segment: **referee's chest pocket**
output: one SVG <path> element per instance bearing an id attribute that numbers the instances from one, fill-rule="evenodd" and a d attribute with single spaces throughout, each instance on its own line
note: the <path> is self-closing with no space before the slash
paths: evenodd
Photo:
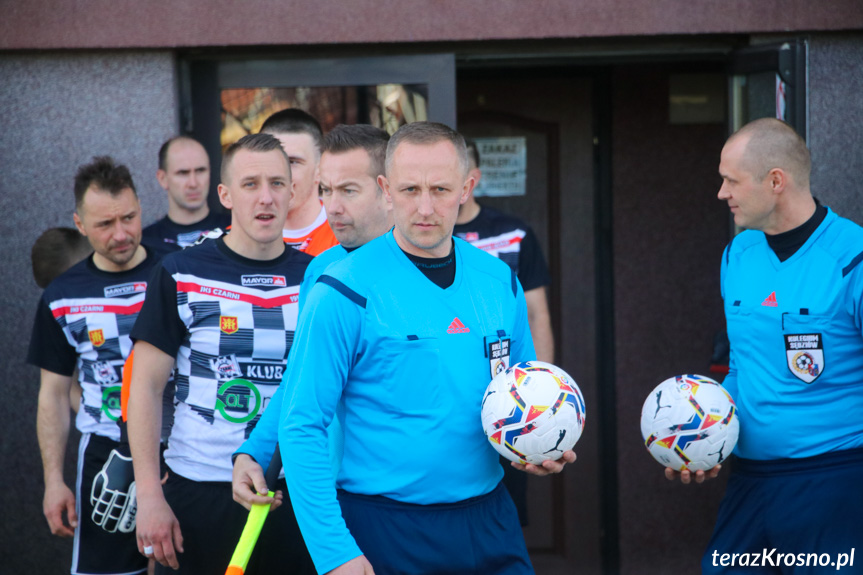
<path id="1" fill-rule="evenodd" d="M 750 323 L 752 319 L 752 310 L 750 306 L 746 306 L 739 300 L 735 300 L 728 303 L 724 306 L 726 318 L 728 335 L 732 340 L 740 342 L 748 342 L 752 334 Z"/>
<path id="2" fill-rule="evenodd" d="M 397 412 L 407 414 L 421 414 L 440 404 L 441 375 L 439 342 L 437 338 L 425 338 L 411 335 L 399 337 L 385 337 L 378 343 L 378 353 L 374 356 L 381 362 L 380 371 L 387 375 L 375 383 L 381 387 L 377 402 L 395 408 Z"/>

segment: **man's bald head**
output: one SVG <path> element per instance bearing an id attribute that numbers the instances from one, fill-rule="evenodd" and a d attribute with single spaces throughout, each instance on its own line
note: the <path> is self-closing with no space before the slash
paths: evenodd
<path id="1" fill-rule="evenodd" d="M 789 175 L 797 188 L 808 190 L 811 167 L 810 153 L 804 141 L 791 126 L 781 120 L 770 118 L 762 118 L 749 123 L 742 127 L 729 138 L 729 142 L 739 138 L 746 138 L 743 167 L 753 175 L 756 181 L 762 181 L 772 169 L 779 168 Z"/>

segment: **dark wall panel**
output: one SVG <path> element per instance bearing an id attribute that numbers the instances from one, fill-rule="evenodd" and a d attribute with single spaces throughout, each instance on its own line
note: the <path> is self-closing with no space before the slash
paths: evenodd
<path id="1" fill-rule="evenodd" d="M 0 233 L 7 245 L 0 277 L 0 350 L 3 400 L 0 404 L 0 460 L 4 466 L 0 478 L 0 568 L 3 573 L 67 573 L 71 564 L 71 540 L 51 536 L 41 510 L 44 484 L 35 428 L 39 370 L 24 363 L 36 304 L 41 294 L 31 276 L 30 249 L 34 240 L 49 226 L 73 226 L 73 180 L 77 167 L 97 155 L 110 155 L 129 166 L 140 195 L 147 224 L 165 213 L 165 195 L 155 180 L 158 148 L 178 128 L 173 57 L 168 53 L 118 53 L 114 54 L 21 56 L 0 55 L 0 115 L 4 122 L 0 140 Z M 72 486 L 75 478 L 71 464 L 77 452 L 76 436 L 68 447 L 66 482 Z"/>
<path id="2" fill-rule="evenodd" d="M 546 216 L 545 210 L 529 209 L 516 215 L 531 223 L 543 243 L 548 236 L 552 219 L 557 220 L 560 234 L 559 264 L 550 263 L 550 273 L 560 287 L 558 315 L 553 318 L 559 353 L 554 361 L 575 378 L 584 394 L 588 413 L 585 431 L 576 448 L 579 460 L 557 478 L 528 478 L 532 490 L 562 490 L 563 510 L 558 532 L 564 534 L 561 554 L 535 554 L 533 558 L 538 574 L 570 573 L 573 564 L 585 575 L 601 573 L 600 540 L 600 504 L 598 496 L 602 479 L 602 457 L 598 449 L 600 439 L 596 375 L 595 304 L 592 148 L 592 78 L 574 73 L 513 71 L 482 75 L 465 72 L 458 77 L 458 105 L 460 120 L 478 114 L 502 114 L 553 126 L 558 146 L 557 178 L 550 178 L 552 187 L 557 181 L 558 209 L 548 215 L 548 227 L 536 215 Z M 537 171 L 528 163 L 527 178 L 535 178 Z M 541 531 L 549 526 L 538 526 L 534 520 L 530 529 Z M 479 198 L 480 203 L 494 204 L 490 199 Z M 527 531 L 528 544 L 533 542 L 532 532 Z"/>
<path id="3" fill-rule="evenodd" d="M 809 72 L 809 145 L 812 152 L 813 168 L 811 182 L 813 194 L 840 214 L 863 225 L 863 121 L 863 37 L 859 35 L 815 35 L 810 39 Z"/>
<path id="4" fill-rule="evenodd" d="M 709 366 L 714 332 L 724 328 L 719 287 L 720 255 L 728 239 L 728 210 L 716 197 L 719 184 L 717 168 L 726 128 L 723 123 L 696 125 L 669 125 L 668 115 L 668 80 L 673 68 L 660 65 L 617 68 L 613 75 L 613 220 L 615 335 L 621 574 L 698 573 L 698 561 L 709 536 L 724 481 L 685 486 L 665 480 L 662 467 L 649 456 L 641 440 L 639 421 L 643 401 L 658 382 L 680 373 L 705 373 Z"/>

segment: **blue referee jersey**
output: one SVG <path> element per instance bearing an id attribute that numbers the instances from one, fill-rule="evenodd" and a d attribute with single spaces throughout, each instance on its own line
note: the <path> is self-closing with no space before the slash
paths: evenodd
<path id="1" fill-rule="evenodd" d="M 296 343 L 284 378 L 293 385 L 286 391 L 279 436 L 293 506 L 318 572 L 326 572 L 362 553 L 342 519 L 327 461 L 326 431 L 341 399 L 344 411 L 344 454 L 336 486 L 351 493 L 382 496 L 406 503 L 428 504 L 456 502 L 492 492 L 503 476 L 496 454 L 481 430 L 480 413 L 482 395 L 498 365 L 535 359 L 522 287 L 507 265 L 455 238 L 456 275 L 453 284 L 444 290 L 426 278 L 406 256 L 390 231 L 330 267 L 309 292 L 300 317 Z"/>
<path id="2" fill-rule="evenodd" d="M 760 231 L 744 231 L 725 250 L 722 263 L 721 282 L 731 350 L 730 372 L 724 383 L 739 407 L 741 432 L 735 453 L 744 458 L 756 460 L 800 458 L 863 446 L 863 327 L 863 228 L 829 210 L 823 222 L 793 256 L 781 263 Z"/>

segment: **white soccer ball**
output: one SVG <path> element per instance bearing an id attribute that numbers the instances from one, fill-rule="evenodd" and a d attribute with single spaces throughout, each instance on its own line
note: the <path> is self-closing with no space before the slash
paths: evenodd
<path id="1" fill-rule="evenodd" d="M 562 457 L 563 452 L 572 449 L 582 433 L 585 422 L 585 407 L 582 393 L 573 379 L 561 369 L 551 364 L 538 361 L 530 361 L 517 364 L 498 374 L 490 383 L 483 398 L 481 415 L 482 427 L 492 446 L 504 457 L 514 462 L 539 464 L 548 459 L 556 460 Z"/>
<path id="2" fill-rule="evenodd" d="M 729 456 L 736 445 L 739 433 L 739 421 L 734 401 L 728 392 L 716 381 L 700 375 L 678 375 L 661 382 L 645 400 L 641 418 L 641 430 L 647 449 L 658 462 L 677 471 L 709 470 Z"/>

